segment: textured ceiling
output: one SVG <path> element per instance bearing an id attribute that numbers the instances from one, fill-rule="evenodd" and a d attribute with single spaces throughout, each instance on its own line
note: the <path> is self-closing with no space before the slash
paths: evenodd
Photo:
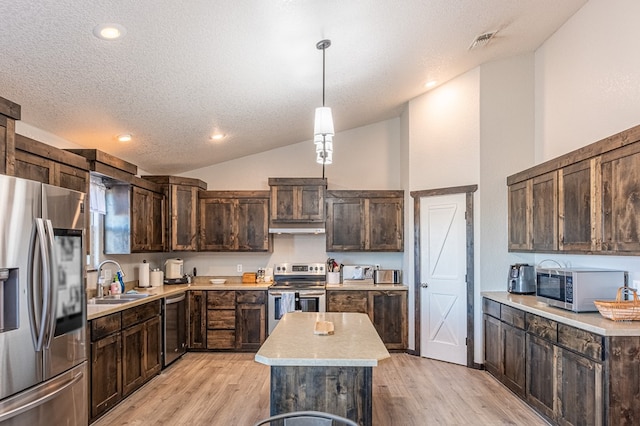
<path id="1" fill-rule="evenodd" d="M 322 54 L 314 45 L 326 37 L 333 41 L 326 53 L 326 105 L 332 107 L 336 132 L 399 116 L 405 102 L 426 91 L 423 84 L 432 78 L 442 83 L 485 62 L 535 50 L 587 1 L 579 0 L 191 0 L 182 2 L 161 0 L 32 0 L 18 1 L 0 0 L 0 96 L 22 105 L 22 121 L 85 147 L 97 148 L 134 163 L 153 174 L 182 172 L 313 138 L 313 109 L 322 103 Z M 104 41 L 93 36 L 92 29 L 100 23 L 119 23 L 128 31 L 120 41 Z M 500 31 L 485 48 L 467 50 L 476 35 L 494 30 Z M 133 133 L 133 142 L 117 143 L 117 134 Z M 227 135 L 223 141 L 214 142 L 208 137 L 217 130 Z"/>

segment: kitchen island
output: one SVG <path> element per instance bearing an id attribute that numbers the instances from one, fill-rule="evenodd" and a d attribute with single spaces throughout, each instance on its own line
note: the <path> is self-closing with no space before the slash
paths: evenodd
<path id="1" fill-rule="evenodd" d="M 255 356 L 256 361 L 271 367 L 270 411 L 272 415 L 303 410 L 313 410 L 333 413 L 353 420 L 362 425 L 372 425 L 372 368 L 390 356 L 367 315 L 359 313 L 313 313 L 293 312 L 286 314 Z M 328 321 L 334 324 L 334 335 L 314 335 L 316 321 Z"/>

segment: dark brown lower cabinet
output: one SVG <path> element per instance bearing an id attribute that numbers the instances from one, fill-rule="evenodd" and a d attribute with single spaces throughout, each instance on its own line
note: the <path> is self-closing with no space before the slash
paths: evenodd
<path id="1" fill-rule="evenodd" d="M 407 327 L 408 323 L 407 298 L 407 291 L 401 290 L 328 290 L 327 295 L 327 312 L 345 312 L 366 313 L 369 317 L 385 346 L 390 350 L 406 350 L 408 334 Z"/>
<path id="2" fill-rule="evenodd" d="M 369 316 L 376 330 L 388 350 L 403 350 L 407 348 L 407 291 L 368 291 L 369 311 Z"/>
<path id="3" fill-rule="evenodd" d="M 526 375 L 526 398 L 528 403 L 548 418 L 554 417 L 555 350 L 556 347 L 550 342 L 531 334 L 527 334 Z"/>
<path id="4" fill-rule="evenodd" d="M 485 314 L 484 318 L 485 348 L 485 367 L 487 371 L 497 378 L 515 393 L 523 397 L 525 394 L 525 382 L 526 370 L 525 368 L 526 334 L 524 330 L 492 316 Z"/>
<path id="5" fill-rule="evenodd" d="M 525 379 L 526 371 L 525 367 L 526 335 L 525 331 L 517 328 L 506 323 L 502 323 L 502 336 L 504 344 L 503 361 L 503 381 L 508 388 L 518 395 L 524 397 L 525 393 Z"/>
<path id="6" fill-rule="evenodd" d="M 556 370 L 557 382 L 557 399 L 556 420 L 563 425 L 603 425 L 603 383 L 602 364 L 567 350 L 559 349 L 558 353 Z"/>
<path id="7" fill-rule="evenodd" d="M 122 335 L 122 348 L 123 368 L 122 372 L 123 392 L 123 397 L 127 396 L 138 388 L 143 384 L 151 377 L 155 376 L 161 369 L 161 358 L 160 343 L 161 339 L 160 318 L 159 316 L 123 330 Z"/>
<path id="8" fill-rule="evenodd" d="M 258 350 L 266 338 L 266 306 L 263 304 L 254 304 L 242 303 L 237 305 L 236 310 L 237 327 L 236 330 L 236 345 L 238 350 Z"/>
<path id="9" fill-rule="evenodd" d="M 106 337 L 91 343 L 91 366 L 90 417 L 94 419 L 100 416 L 118 403 L 122 399 L 121 360 L 121 335 L 119 332 Z"/>
<path id="10" fill-rule="evenodd" d="M 501 374 L 502 355 L 502 342 L 500 330 L 500 320 L 485 314 L 484 317 L 484 330 L 485 352 L 485 369 L 494 376 L 498 378 Z"/>
<path id="11" fill-rule="evenodd" d="M 206 300 L 206 292 L 202 291 L 188 291 L 188 298 L 189 320 L 189 349 L 206 349 L 206 328 L 207 315 Z"/>
<path id="12" fill-rule="evenodd" d="M 92 421 L 102 415 L 161 371 L 161 343 L 160 300 L 155 301 L 90 321 L 91 356 L 90 415 Z"/>
<path id="13" fill-rule="evenodd" d="M 267 294 L 266 290 L 216 290 L 214 291 L 189 291 L 190 324 L 189 345 L 189 350 L 226 350 L 257 351 L 266 339 L 266 310 Z"/>
<path id="14" fill-rule="evenodd" d="M 640 405 L 638 399 L 640 392 L 640 336 L 604 336 L 527 312 L 490 300 L 484 299 L 485 366 L 488 372 L 504 383 L 552 423 L 562 425 L 625 425 L 640 424 Z M 522 392 L 513 387 L 514 377 L 520 377 L 518 362 L 525 365 L 524 387 Z M 517 319 L 513 323 L 518 323 L 523 314 L 525 319 L 524 331 L 503 321 Z M 523 335 L 525 352 L 518 361 L 517 354 L 521 351 Z M 502 322 L 494 316 L 501 316 Z M 510 373 L 510 367 L 516 374 Z"/>

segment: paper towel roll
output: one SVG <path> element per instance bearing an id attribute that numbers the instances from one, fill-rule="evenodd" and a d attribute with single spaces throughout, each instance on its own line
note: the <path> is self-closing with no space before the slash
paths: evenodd
<path id="1" fill-rule="evenodd" d="M 158 287 L 163 285 L 164 275 L 163 271 L 159 270 L 155 270 L 150 272 L 150 283 L 151 287 Z"/>
<path id="2" fill-rule="evenodd" d="M 142 263 L 140 264 L 139 265 L 139 287 L 149 287 L 150 285 L 150 264 L 148 263 Z"/>

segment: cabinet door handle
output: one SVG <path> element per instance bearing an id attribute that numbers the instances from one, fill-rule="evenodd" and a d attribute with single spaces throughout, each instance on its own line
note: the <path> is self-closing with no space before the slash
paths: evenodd
<path id="1" fill-rule="evenodd" d="M 421 284 L 421 287 L 424 288 L 428 288 L 428 283 L 425 282 Z"/>

